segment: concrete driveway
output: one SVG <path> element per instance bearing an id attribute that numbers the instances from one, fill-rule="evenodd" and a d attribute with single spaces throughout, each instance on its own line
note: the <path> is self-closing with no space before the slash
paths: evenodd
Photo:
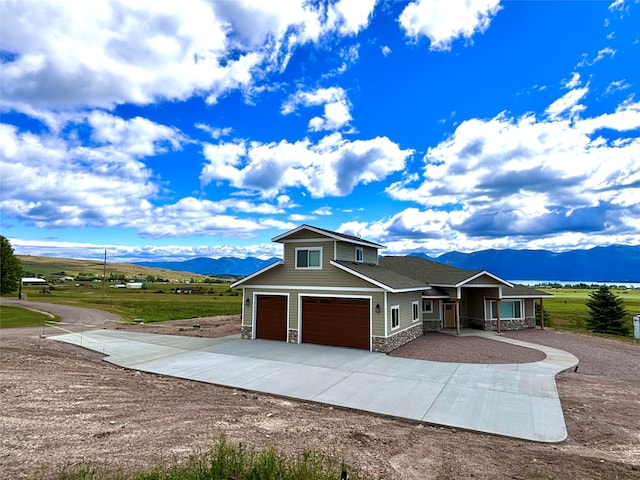
<path id="1" fill-rule="evenodd" d="M 49 337 L 55 340 L 80 345 L 107 355 L 107 361 L 123 367 L 220 385 L 344 407 L 418 421 L 450 426 L 541 442 L 560 442 L 566 439 L 567 432 L 554 378 L 557 373 L 577 365 L 578 359 L 567 352 L 500 337 L 494 339 L 545 351 L 547 359 L 536 363 L 495 365 L 443 363 L 394 357 L 360 350 L 305 344 L 297 345 L 265 340 L 242 340 L 237 336 L 218 338 L 200 338 L 102 330 Z"/>

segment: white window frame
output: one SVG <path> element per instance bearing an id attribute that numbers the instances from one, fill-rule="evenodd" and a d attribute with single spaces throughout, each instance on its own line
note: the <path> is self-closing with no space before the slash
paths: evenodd
<path id="1" fill-rule="evenodd" d="M 300 247 L 295 249 L 295 269 L 314 270 L 318 270 L 322 269 L 323 255 L 323 251 L 322 247 Z M 319 266 L 298 266 L 298 251 L 307 251 L 307 265 L 309 262 L 309 252 L 314 251 L 319 251 Z"/>
<path id="2" fill-rule="evenodd" d="M 416 301 L 412 302 L 412 310 L 413 322 L 416 322 L 420 321 L 420 313 L 421 315 L 420 303 L 419 301 Z"/>
<path id="3" fill-rule="evenodd" d="M 433 301 L 431 300 L 427 300 L 423 299 L 422 302 L 422 312 L 425 313 L 433 313 Z M 425 305 L 427 305 L 430 307 L 427 309 L 425 309 Z"/>
<path id="4" fill-rule="evenodd" d="M 390 307 L 391 315 L 390 314 L 391 322 L 391 330 L 395 330 L 399 328 L 400 326 L 400 309 L 399 305 L 395 305 Z M 394 327 L 394 320 L 396 324 Z M 395 313 L 395 320 L 394 317 L 394 311 Z"/>
<path id="5" fill-rule="evenodd" d="M 518 303 L 520 306 L 520 316 L 516 317 L 506 317 L 500 316 L 501 320 L 514 319 L 520 319 L 524 318 L 523 313 L 524 307 L 522 299 L 510 299 L 508 300 L 501 300 L 499 304 L 510 303 Z M 490 308 L 489 315 L 490 319 L 497 319 L 497 316 L 493 316 L 494 309 L 494 305 L 496 305 L 496 312 L 498 307 L 497 304 L 498 302 L 495 300 L 491 300 L 490 304 Z"/>
<path id="6" fill-rule="evenodd" d="M 364 262 L 364 248 L 362 247 L 355 247 L 355 261 L 358 262 Z"/>

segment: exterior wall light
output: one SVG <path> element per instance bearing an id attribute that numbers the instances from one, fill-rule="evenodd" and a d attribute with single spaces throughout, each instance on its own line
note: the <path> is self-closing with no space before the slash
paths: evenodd
<path id="1" fill-rule="evenodd" d="M 376 313 L 380 313 L 380 305 L 378 304 L 376 304 L 375 311 Z"/>

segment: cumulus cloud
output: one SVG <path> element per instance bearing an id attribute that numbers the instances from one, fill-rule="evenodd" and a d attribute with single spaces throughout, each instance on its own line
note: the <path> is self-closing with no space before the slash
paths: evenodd
<path id="1" fill-rule="evenodd" d="M 169 149 L 178 150 L 186 139 L 175 129 L 138 117 L 128 120 L 101 112 L 93 111 L 69 126 L 69 135 L 22 133 L 13 125 L 0 124 L 0 166 L 3 173 L 2 183 L 3 193 L 0 203 L 0 213 L 8 218 L 15 218 L 40 228 L 101 226 L 133 228 L 143 237 L 161 237 L 211 234 L 217 235 L 232 231 L 237 236 L 255 236 L 256 231 L 272 227 L 263 222 L 238 218 L 238 214 L 276 215 L 295 205 L 287 195 L 280 195 L 271 203 L 250 201 L 242 198 L 222 199 L 215 201 L 187 197 L 166 205 L 154 206 L 154 202 L 162 191 L 161 181 L 145 164 L 143 160 Z M 75 129 L 87 129 L 90 143 L 81 143 L 73 133 Z"/>
<path id="2" fill-rule="evenodd" d="M 125 103 L 145 105 L 160 99 L 183 100 L 195 95 L 203 95 L 210 104 L 230 90 L 249 88 L 269 70 L 285 68 L 292 49 L 299 45 L 318 41 L 327 34 L 354 35 L 367 26 L 376 0 L 343 0 L 335 3 L 313 5 L 301 0 L 274 2 L 243 0 L 228 2 L 209 2 L 202 0 L 129 2 L 124 0 L 105 0 L 80 4 L 73 0 L 40 0 L 35 4 L 31 2 L 2 2 L 0 14 L 3 56 L 2 106 L 30 113 L 51 109 L 63 110 L 84 107 L 110 108 Z"/>
<path id="3" fill-rule="evenodd" d="M 424 36 L 429 38 L 432 50 L 450 50 L 453 40 L 460 38 L 470 41 L 475 34 L 484 32 L 489 26 L 492 19 L 500 10 L 500 0 L 417 0 L 408 4 L 401 13 L 398 20 L 406 35 L 415 39 Z"/>
<path id="4" fill-rule="evenodd" d="M 151 245 L 133 246 L 108 243 L 88 243 L 33 240 L 25 240 L 18 238 L 9 238 L 16 255 L 26 255 L 95 260 L 102 261 L 106 250 L 108 263 L 128 263 L 148 261 L 183 261 L 198 257 L 218 258 L 231 256 L 240 258 L 253 257 L 264 259 L 282 256 L 281 246 L 270 243 L 266 243 L 243 246 L 239 245 L 196 245 L 192 246 L 176 245 Z"/>
<path id="5" fill-rule="evenodd" d="M 563 113 L 570 112 L 586 92 L 581 90 L 568 98 L 562 97 L 546 118 L 539 119 L 530 114 L 514 119 L 503 113 L 489 120 L 473 119 L 463 122 L 450 137 L 428 151 L 424 158 L 425 165 L 422 176 L 410 176 L 388 187 L 387 192 L 395 199 L 416 202 L 430 209 L 422 213 L 434 216 L 433 209 L 443 212 L 438 214 L 444 223 L 430 231 L 438 231 L 475 239 L 500 237 L 545 238 L 564 236 L 570 233 L 582 235 L 609 235 L 620 240 L 637 229 L 635 217 L 640 214 L 640 142 L 637 135 L 640 124 L 640 103 L 628 102 L 618 107 L 615 112 L 586 118 L 567 118 Z M 422 220 L 413 226 L 406 221 L 421 217 L 417 211 L 401 217 L 403 222 L 385 225 L 386 233 L 398 230 L 415 231 L 426 237 L 429 232 L 421 231 Z M 603 136 L 606 130 L 615 130 L 617 134 L 610 137 Z"/>
<path id="6" fill-rule="evenodd" d="M 309 131 L 338 130 L 348 125 L 352 118 L 350 111 L 350 105 L 345 91 L 340 87 L 331 87 L 329 88 L 322 88 L 308 92 L 300 91 L 291 96 L 281 107 L 281 112 L 285 115 L 296 112 L 300 106 L 306 107 L 323 106 L 324 112 L 322 116 L 313 117 L 309 122 Z"/>
<path id="7" fill-rule="evenodd" d="M 291 143 L 285 140 L 278 143 L 239 142 L 233 143 L 207 144 L 204 148 L 204 154 L 208 162 L 202 170 L 200 177 L 203 188 L 213 181 L 227 182 L 233 187 L 258 193 L 265 198 L 272 198 L 289 188 L 305 189 L 315 198 L 330 196 L 343 196 L 351 193 L 356 186 L 382 180 L 392 173 L 403 170 L 407 159 L 414 151 L 403 149 L 384 136 L 368 140 L 349 141 L 336 133 L 325 137 L 316 144 L 307 139 Z"/>

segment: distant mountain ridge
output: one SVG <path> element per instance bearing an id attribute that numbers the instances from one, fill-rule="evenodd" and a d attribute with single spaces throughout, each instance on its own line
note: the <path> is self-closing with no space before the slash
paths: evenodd
<path id="1" fill-rule="evenodd" d="M 597 247 L 586 250 L 574 250 L 560 253 L 544 250 L 485 250 L 466 254 L 457 252 L 446 253 L 434 259 L 423 254 L 418 255 L 443 263 L 460 268 L 472 270 L 486 270 L 506 280 L 574 281 L 611 282 L 640 282 L 640 246 L 627 246 L 615 245 L 606 247 Z"/>
<path id="2" fill-rule="evenodd" d="M 460 268 L 471 270 L 486 270 L 506 280 L 513 280 L 619 282 L 640 282 L 640 246 L 625 246 L 615 245 L 607 247 L 597 247 L 587 250 L 576 250 L 558 253 L 545 250 L 486 250 L 470 253 L 450 252 L 434 258 L 422 253 L 416 255 Z M 172 262 L 138 262 L 137 265 L 208 275 L 222 275 L 243 276 L 251 274 L 279 260 L 275 257 L 265 260 L 252 257 L 243 258 L 227 257 L 216 259 L 200 257 L 191 260 Z"/>
<path id="3" fill-rule="evenodd" d="M 199 257 L 190 260 L 173 262 L 169 261 L 156 262 L 152 261 L 138 262 L 135 264 L 146 267 L 164 268 L 169 270 L 184 271 L 206 275 L 221 275 L 244 276 L 255 272 L 281 259 L 274 257 L 266 260 L 262 260 L 254 257 L 241 258 L 231 257 L 222 257 L 218 259 L 214 259 L 206 257 Z"/>

